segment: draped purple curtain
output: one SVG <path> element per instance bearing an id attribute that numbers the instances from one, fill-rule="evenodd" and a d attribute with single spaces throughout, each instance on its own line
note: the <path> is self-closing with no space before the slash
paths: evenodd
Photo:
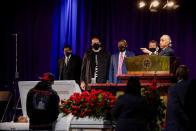
<path id="1" fill-rule="evenodd" d="M 154 39 L 158 41 L 163 33 L 171 36 L 173 47 L 178 57 L 180 57 L 181 63 L 189 66 L 191 71 L 190 72 L 191 77 L 195 77 L 196 71 L 195 66 L 196 68 L 196 26 L 193 24 L 196 23 L 193 4 L 188 0 L 181 0 L 181 7 L 174 11 L 168 11 L 164 10 L 155 13 L 144 10 L 137 9 L 136 4 L 137 0 L 66 0 L 8 0 L 0 6 L 6 9 L 1 8 L 0 17 L 1 15 L 0 27 L 1 53 L 0 51 L 1 66 L 0 70 L 1 74 L 0 77 L 1 83 L 12 81 L 14 78 L 15 66 L 15 38 L 10 34 L 18 33 L 18 48 L 19 52 L 18 57 L 19 62 L 18 65 L 20 76 L 20 80 L 37 80 L 37 78 L 42 72 L 50 71 L 56 74 L 57 72 L 57 59 L 62 56 L 62 48 L 64 43 L 70 44 L 72 46 L 74 53 L 80 55 L 82 59 L 85 50 L 90 46 L 90 37 L 94 35 L 99 36 L 106 49 L 112 54 L 117 51 L 117 42 L 122 38 L 127 40 L 128 44 L 128 48 L 138 55 L 143 54 L 138 48 L 147 46 L 149 40 Z"/>

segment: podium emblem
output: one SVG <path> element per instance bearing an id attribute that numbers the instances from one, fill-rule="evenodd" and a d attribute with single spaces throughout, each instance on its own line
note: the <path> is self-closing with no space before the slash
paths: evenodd
<path id="1" fill-rule="evenodd" d="M 152 65 L 152 63 L 150 59 L 148 58 L 150 57 L 147 57 L 143 59 L 143 68 L 146 69 L 150 69 Z"/>

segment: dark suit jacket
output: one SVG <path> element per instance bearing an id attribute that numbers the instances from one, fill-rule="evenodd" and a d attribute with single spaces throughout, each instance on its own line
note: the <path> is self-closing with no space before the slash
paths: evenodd
<path id="1" fill-rule="evenodd" d="M 111 58 L 110 62 L 109 75 L 109 81 L 113 83 L 119 83 L 120 81 L 116 76 L 116 75 L 118 71 L 118 64 L 119 56 L 119 52 L 117 53 L 112 55 Z M 134 53 L 130 51 L 126 51 L 125 53 L 125 57 L 131 57 L 135 56 L 135 53 Z M 125 63 L 123 63 L 122 68 L 122 72 L 123 74 L 127 74 L 127 71 Z"/>
<path id="2" fill-rule="evenodd" d="M 117 123 L 116 127 L 116 131 L 145 131 L 148 117 L 148 111 L 149 111 L 148 107 L 148 103 L 145 97 L 143 96 L 134 96 L 129 94 L 125 94 L 121 96 L 119 96 L 119 97 L 111 112 L 113 117 L 116 119 Z"/>
<path id="3" fill-rule="evenodd" d="M 164 56 L 175 56 L 175 52 L 174 51 L 171 47 L 169 47 L 165 48 L 165 49 L 160 51 L 159 55 Z"/>
<path id="4" fill-rule="evenodd" d="M 174 87 L 170 87 L 168 90 L 168 99 L 167 114 L 167 118 L 166 131 L 188 131 L 187 126 L 187 113 L 186 115 L 184 106 L 185 100 L 185 95 L 186 95 L 189 84 L 189 81 L 182 80 L 181 82 L 177 83 Z"/>
<path id="5" fill-rule="evenodd" d="M 65 58 L 61 58 L 58 63 L 59 71 L 59 79 L 62 80 L 74 80 L 78 83 L 80 82 L 80 78 L 81 66 L 81 61 L 80 57 L 77 56 L 72 54 L 70 58 L 67 66 L 65 68 L 64 64 L 65 66 Z"/>

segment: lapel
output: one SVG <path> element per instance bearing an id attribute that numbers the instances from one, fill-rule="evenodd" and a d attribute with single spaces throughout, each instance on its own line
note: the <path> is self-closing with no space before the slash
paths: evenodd
<path id="1" fill-rule="evenodd" d="M 62 58 L 60 62 L 60 68 L 62 69 L 64 67 L 65 63 L 65 58 Z"/>
<path id="2" fill-rule="evenodd" d="M 160 52 L 160 55 L 164 55 L 168 53 L 166 52 L 168 51 L 170 47 L 166 47 L 165 49 Z"/>
<path id="3" fill-rule="evenodd" d="M 125 55 L 125 57 L 129 57 L 130 56 L 130 52 L 126 50 Z"/>
<path id="4" fill-rule="evenodd" d="M 118 67 L 119 55 L 120 52 L 119 52 L 116 54 L 115 61 L 118 69 Z"/>

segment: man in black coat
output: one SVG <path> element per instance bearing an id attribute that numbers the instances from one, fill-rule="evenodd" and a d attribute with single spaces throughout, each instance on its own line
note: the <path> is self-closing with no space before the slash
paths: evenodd
<path id="1" fill-rule="evenodd" d="M 177 69 L 176 71 L 176 75 L 178 80 L 177 84 L 173 87 L 170 87 L 168 90 L 168 99 L 167 114 L 166 131 L 189 131 L 188 128 L 188 118 L 185 109 L 185 98 L 189 85 L 188 74 L 189 70 L 186 65 L 180 65 Z"/>
<path id="2" fill-rule="evenodd" d="M 32 130 L 50 130 L 54 129 L 54 126 L 58 117 L 59 111 L 59 97 L 56 91 L 53 90 L 51 86 L 54 82 L 54 75 L 50 73 L 44 73 L 40 78 L 41 81 L 33 88 L 28 92 L 27 97 L 26 106 L 27 110 L 27 114 L 29 118 L 30 122 L 29 128 Z"/>
<path id="3" fill-rule="evenodd" d="M 75 80 L 79 85 L 80 81 L 81 65 L 81 61 L 80 57 L 72 54 L 72 50 L 70 46 L 66 45 L 65 45 L 63 50 L 64 52 L 64 57 L 60 59 L 59 59 L 58 63 L 59 73 L 59 79 L 62 80 Z"/>
<path id="4" fill-rule="evenodd" d="M 80 86 L 82 90 L 86 90 L 85 88 L 87 84 L 92 83 L 105 83 L 108 79 L 108 75 L 110 60 L 110 54 L 104 50 L 101 46 L 101 44 L 99 38 L 95 37 L 93 37 L 91 41 L 91 48 L 85 52 L 87 53 L 84 54 L 81 71 L 81 76 L 80 78 L 81 82 Z"/>

